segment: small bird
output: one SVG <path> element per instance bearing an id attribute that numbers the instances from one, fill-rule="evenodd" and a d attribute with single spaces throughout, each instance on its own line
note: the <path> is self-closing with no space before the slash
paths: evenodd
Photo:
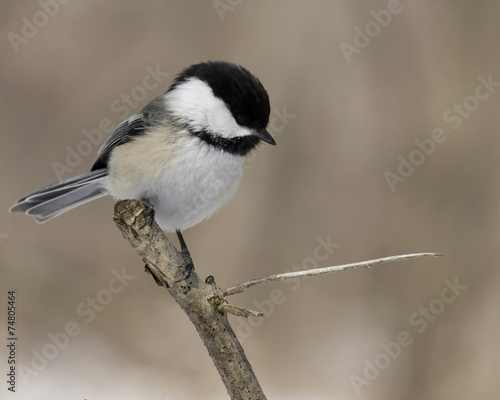
<path id="1" fill-rule="evenodd" d="M 268 94 L 259 80 L 242 66 L 222 61 L 210 61 L 192 65 L 179 73 L 167 91 L 150 102 L 138 113 L 131 116 L 120 124 L 100 149 L 91 172 L 58 182 L 35 191 L 17 201 L 11 208 L 10 212 L 23 212 L 34 217 L 37 222 L 43 223 L 80 205 L 106 195 L 119 199 L 136 199 L 146 201 L 154 207 L 154 219 L 165 232 L 176 232 L 183 252 L 191 259 L 181 232 L 209 217 L 233 196 L 240 182 L 246 157 L 261 141 L 275 146 L 275 141 L 266 128 L 269 122 L 270 106 Z M 192 262 L 185 275 L 189 276 L 192 269 Z"/>

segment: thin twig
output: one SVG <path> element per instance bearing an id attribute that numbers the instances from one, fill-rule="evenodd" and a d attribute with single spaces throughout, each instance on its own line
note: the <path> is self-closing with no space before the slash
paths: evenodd
<path id="1" fill-rule="evenodd" d="M 415 254 L 409 254 L 392 256 L 371 260 L 347 264 L 320 268 L 301 271 L 277 274 L 257 279 L 255 279 L 232 286 L 223 290 L 223 295 L 227 296 L 242 292 L 244 290 L 253 286 L 271 283 L 276 281 L 313 276 L 343 271 L 351 269 L 362 268 L 370 268 L 375 265 L 397 261 L 422 257 L 427 256 L 437 257 L 443 255 L 439 253 L 417 253 Z"/>
<path id="2" fill-rule="evenodd" d="M 220 306 L 220 310 L 229 314 L 231 314 L 237 316 L 241 316 L 247 318 L 254 316 L 255 317 L 261 317 L 264 315 L 262 312 L 246 309 L 232 305 L 226 304 L 224 304 Z"/>

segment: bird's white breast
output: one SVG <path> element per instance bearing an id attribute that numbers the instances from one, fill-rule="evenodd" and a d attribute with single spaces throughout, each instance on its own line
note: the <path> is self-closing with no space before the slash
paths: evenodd
<path id="1" fill-rule="evenodd" d="M 154 206 L 156 220 L 162 229 L 169 232 L 186 229 L 200 222 L 211 215 L 227 202 L 234 194 L 239 184 L 243 171 L 245 157 L 232 155 L 208 145 L 186 132 L 177 132 L 164 127 L 159 127 L 143 136 L 139 136 L 132 141 L 116 147 L 111 154 L 109 161 L 109 175 L 104 185 L 105 190 L 114 197 L 120 199 L 146 199 Z"/>

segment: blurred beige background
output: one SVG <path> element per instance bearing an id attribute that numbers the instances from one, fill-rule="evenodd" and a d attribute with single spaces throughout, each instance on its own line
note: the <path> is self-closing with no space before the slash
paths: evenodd
<path id="1" fill-rule="evenodd" d="M 499 324 L 500 280 L 498 269 L 500 230 L 499 138 L 500 68 L 498 1 L 257 1 L 90 1 L 61 4 L 46 0 L 53 8 L 29 1 L 3 2 L 1 14 L 0 106 L 2 119 L 0 261 L 0 329 L 5 337 L 7 290 L 17 290 L 17 362 L 30 369 L 18 374 L 17 399 L 144 399 L 159 400 L 227 398 L 225 389 L 193 326 L 169 296 L 143 272 L 143 264 L 111 221 L 113 199 L 100 199 L 41 226 L 23 215 L 6 213 L 18 197 L 58 179 L 53 166 L 67 165 L 63 178 L 90 170 L 99 145 L 91 145 L 83 134 L 111 121 L 114 126 L 168 88 L 171 78 L 183 68 L 201 60 L 220 59 L 241 63 L 258 76 L 267 88 L 273 106 L 275 147 L 263 146 L 248 163 L 240 189 L 232 202 L 209 220 L 185 232 L 199 275 L 213 274 L 221 288 L 267 274 L 317 265 L 325 266 L 406 253 L 433 251 L 445 253 L 441 259 L 421 259 L 323 277 L 256 288 L 229 299 L 235 304 L 254 309 L 265 307 L 267 316 L 259 321 L 231 320 L 269 399 L 498 399 L 500 386 L 497 376 L 500 368 Z M 142 83 L 151 70 L 159 69 L 156 88 Z M 70 167 L 66 161 L 69 148 L 82 154 Z M 68 323 L 78 332 L 66 342 L 62 333 Z M 321 241 L 336 243 L 329 251 L 315 251 Z M 1 345 L 2 375 L 7 371 L 5 345 Z M 113 278 L 125 272 L 122 285 Z M 427 144 L 425 156 L 416 143 Z M 36 354 L 53 357 L 44 363 Z M 434 130 L 440 142 L 430 142 Z M 403 337 L 404 347 L 392 343 Z"/>

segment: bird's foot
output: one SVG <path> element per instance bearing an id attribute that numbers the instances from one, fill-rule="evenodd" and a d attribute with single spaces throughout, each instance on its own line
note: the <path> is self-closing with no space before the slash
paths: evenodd
<path id="1" fill-rule="evenodd" d="M 191 256 L 184 239 L 179 229 L 176 233 L 178 237 L 181 249 L 181 253 L 185 262 L 183 266 L 178 270 L 178 274 L 182 274 L 182 277 L 175 282 L 180 282 L 188 279 L 194 270 L 194 264 L 192 260 Z"/>
<path id="2" fill-rule="evenodd" d="M 142 199 L 141 201 L 142 201 L 145 207 L 145 211 L 143 214 L 143 218 L 144 220 L 140 227 L 141 229 L 145 227 L 146 226 L 150 226 L 154 220 L 155 216 L 155 210 L 153 206 L 153 205 L 146 200 Z"/>
<path id="3" fill-rule="evenodd" d="M 181 282 L 188 279 L 190 277 L 194 270 L 194 264 L 190 255 L 188 251 L 188 253 L 181 251 L 181 253 L 185 262 L 185 264 L 177 270 L 177 274 L 182 276 L 177 281 L 176 279 L 176 283 Z"/>

